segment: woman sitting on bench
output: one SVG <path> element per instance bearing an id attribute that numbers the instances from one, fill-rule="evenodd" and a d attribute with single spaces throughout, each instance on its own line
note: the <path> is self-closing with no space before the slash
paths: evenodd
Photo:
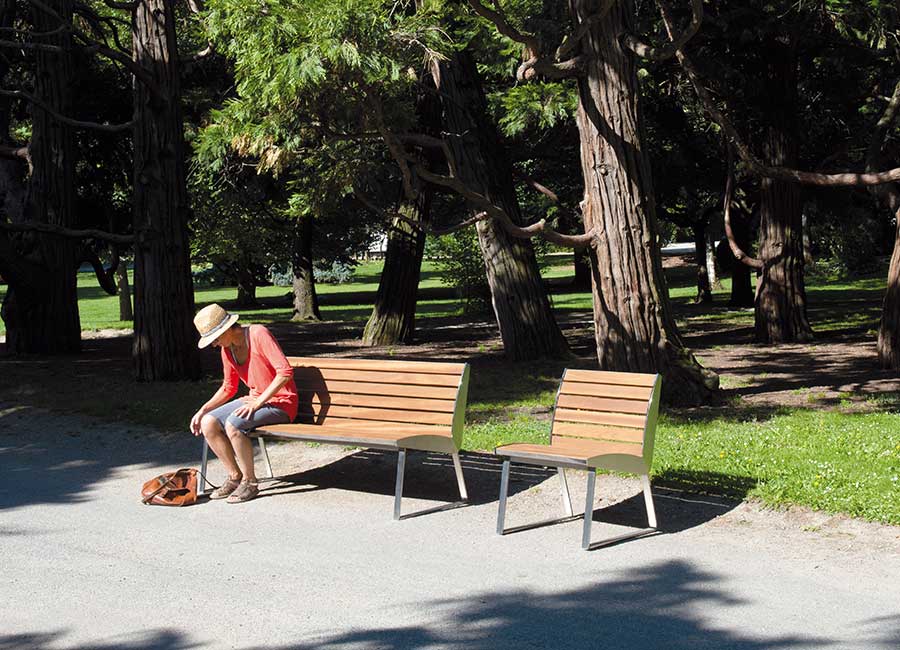
<path id="1" fill-rule="evenodd" d="M 242 326 L 237 323 L 238 315 L 229 313 L 217 304 L 211 304 L 199 311 L 193 321 L 200 335 L 199 347 L 204 348 L 211 344 L 220 348 L 224 378 L 221 387 L 192 417 L 190 427 L 194 435 L 204 435 L 210 447 L 225 466 L 229 478 L 209 495 L 211 499 L 227 499 L 228 503 L 246 502 L 256 497 L 259 490 L 254 467 L 252 443 L 246 435 L 257 427 L 274 424 L 290 423 L 295 418 L 298 408 L 298 397 L 292 369 L 279 345 L 267 328 L 261 325 Z M 235 399 L 240 380 L 250 388 L 249 396 Z"/>

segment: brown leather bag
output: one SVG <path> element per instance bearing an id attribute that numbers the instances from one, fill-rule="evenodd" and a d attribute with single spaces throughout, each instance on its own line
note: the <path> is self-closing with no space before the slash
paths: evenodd
<path id="1" fill-rule="evenodd" d="M 198 483 L 199 470 L 191 468 L 183 468 L 172 472 L 168 472 L 153 478 L 145 483 L 142 488 L 142 503 L 150 505 L 179 506 L 191 505 L 197 501 Z"/>

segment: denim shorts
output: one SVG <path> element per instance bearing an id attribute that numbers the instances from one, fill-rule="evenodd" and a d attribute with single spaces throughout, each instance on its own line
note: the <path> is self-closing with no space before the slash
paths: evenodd
<path id="1" fill-rule="evenodd" d="M 208 412 L 207 415 L 216 418 L 224 429 L 227 422 L 235 428 L 245 434 L 254 429 L 263 426 L 277 424 L 290 423 L 290 418 L 285 411 L 277 407 L 267 404 L 256 410 L 249 419 L 233 415 L 235 411 L 246 404 L 244 399 L 240 398 L 231 401 Z"/>

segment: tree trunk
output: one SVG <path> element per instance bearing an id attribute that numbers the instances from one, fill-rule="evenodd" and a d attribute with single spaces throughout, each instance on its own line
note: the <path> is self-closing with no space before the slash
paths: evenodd
<path id="1" fill-rule="evenodd" d="M 889 267 L 887 282 L 877 342 L 877 350 L 879 363 L 882 368 L 896 370 L 900 369 L 900 195 L 896 189 L 892 188 L 889 205 L 894 213 L 897 224 L 895 231 L 895 241 Z"/>
<path id="2" fill-rule="evenodd" d="M 633 31 L 634 6 L 632 0 L 617 1 L 603 20 L 595 21 L 582 42 L 582 55 L 587 55 L 586 74 L 578 79 L 579 100 L 577 118 L 580 133 L 582 169 L 585 183 L 584 216 L 586 231 L 596 230 L 593 246 L 596 261 L 592 272 L 595 334 L 599 364 L 602 369 L 663 374 L 663 394 L 669 402 L 697 404 L 708 401 L 718 389 L 718 375 L 702 367 L 682 343 L 670 311 L 656 235 L 655 199 L 647 156 L 640 107 L 635 57 L 620 46 L 619 35 Z M 597 7 L 591 0 L 571 0 L 579 24 L 590 20 Z"/>
<path id="3" fill-rule="evenodd" d="M 514 361 L 566 355 L 569 347 L 555 320 L 538 267 L 531 240 L 512 238 L 501 225 L 490 219 L 478 223 L 476 227 L 491 293 L 492 304 L 507 357 Z M 434 81 L 442 95 L 444 127 L 459 177 L 469 188 L 486 196 L 506 211 L 515 223 L 523 223 L 515 193 L 511 164 L 507 159 L 498 135 L 487 117 L 486 100 L 474 61 L 467 52 L 459 52 L 448 61 L 437 64 L 434 71 Z M 481 210 L 473 205 L 470 209 L 473 215 Z"/>
<path id="4" fill-rule="evenodd" d="M 804 259 L 800 189 L 796 183 L 763 178 L 761 184 L 760 258 L 764 265 L 758 280 L 755 307 L 755 339 L 766 344 L 812 340 L 813 334 L 807 318 L 804 279 Z M 770 54 L 768 65 L 770 103 L 766 115 L 768 123 L 764 138 L 763 153 L 765 162 L 769 165 L 795 167 L 798 148 L 796 131 L 797 93 L 797 55 L 794 47 L 771 42 L 767 50 Z"/>
<path id="5" fill-rule="evenodd" d="M 116 270 L 116 274 L 117 292 L 119 300 L 119 321 L 133 321 L 133 312 L 131 298 L 131 293 L 129 283 L 126 263 L 122 260 L 119 264 Z"/>
<path id="6" fill-rule="evenodd" d="M 312 242 L 313 229 L 312 218 L 309 214 L 300 217 L 295 229 L 292 261 L 293 321 L 321 320 L 313 273 Z"/>
<path id="7" fill-rule="evenodd" d="M 364 345 L 373 346 L 393 345 L 399 343 L 410 343 L 414 334 L 418 286 L 426 237 L 424 231 L 413 228 L 411 224 L 395 219 L 389 232 L 385 261 L 372 314 L 366 325 L 362 340 Z M 432 191 L 426 188 L 421 192 L 415 204 L 405 203 L 400 207 L 401 214 L 419 223 L 428 223 Z"/>
<path id="8" fill-rule="evenodd" d="M 574 276 L 573 289 L 587 291 L 591 291 L 591 269 L 590 262 L 591 258 L 587 251 L 579 249 L 573 250 L 574 272 Z"/>
<path id="9" fill-rule="evenodd" d="M 238 263 L 237 272 L 237 291 L 236 306 L 243 308 L 250 308 L 258 306 L 258 302 L 256 296 L 257 284 L 257 280 L 253 270 L 244 264 Z"/>
<path id="10" fill-rule="evenodd" d="M 7 351 L 15 353 L 70 353 L 79 351 L 81 346 L 77 291 L 78 243 L 61 237 L 35 234 L 30 236 L 36 244 L 25 255 L 37 265 L 27 275 L 27 284 L 11 284 L 4 308 L 7 331 Z M 32 220 L 69 228 L 75 227 L 74 198 L 74 144 L 70 127 L 60 122 L 37 104 L 32 104 L 32 133 L 29 148 L 33 169 L 28 188 L 27 214 Z M 49 36 L 36 36 L 35 41 L 63 49 L 57 52 L 35 51 L 35 96 L 60 114 L 70 114 L 72 93 L 71 36 L 67 31 L 57 31 L 59 21 L 42 9 L 34 8 L 33 21 L 36 32 L 50 32 Z M 68 23 L 72 21 L 72 4 L 70 0 L 49 0 L 47 5 Z"/>
<path id="11" fill-rule="evenodd" d="M 134 231 L 135 235 L 134 278 L 135 311 L 133 353 L 136 377 L 143 381 L 197 379 L 200 371 L 196 332 L 193 327 L 194 301 L 187 232 L 190 211 L 185 184 L 182 120 L 180 106 L 180 86 L 173 3 L 169 0 L 140 0 L 132 19 L 132 57 L 156 83 L 157 93 L 138 80 L 134 82 L 135 121 L 134 134 Z"/>
<path id="12" fill-rule="evenodd" d="M 752 269 L 747 265 L 736 259 L 729 248 L 726 253 L 731 265 L 731 294 L 729 302 L 729 308 L 742 308 L 753 307 L 755 302 L 755 295 L 752 283 Z M 749 216 L 742 211 L 733 207 L 731 213 L 731 226 L 735 241 L 741 250 L 750 253 L 751 249 L 751 229 Z"/>
<path id="13" fill-rule="evenodd" d="M 694 237 L 695 249 L 695 261 L 697 268 L 697 295 L 695 301 L 697 303 L 707 303 L 712 302 L 711 284 L 709 279 L 706 230 L 707 232 L 707 225 L 704 221 L 703 223 L 696 223 L 692 228 Z"/>

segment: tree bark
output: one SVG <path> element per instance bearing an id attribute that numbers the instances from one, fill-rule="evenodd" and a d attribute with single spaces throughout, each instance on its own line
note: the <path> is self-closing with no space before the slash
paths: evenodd
<path id="1" fill-rule="evenodd" d="M 733 257 L 729 248 L 728 253 L 731 265 L 731 293 L 728 307 L 735 308 L 742 308 L 753 307 L 755 302 L 755 295 L 752 283 L 752 271 L 750 267 Z M 749 220 L 745 214 L 738 210 L 732 209 L 731 224 L 735 240 L 743 251 L 749 251 L 751 242 Z"/>
<path id="2" fill-rule="evenodd" d="M 135 122 L 134 133 L 134 230 L 135 234 L 134 281 L 135 306 L 133 355 L 136 377 L 143 381 L 196 379 L 200 371 L 196 332 L 193 327 L 194 301 L 187 232 L 190 211 L 185 185 L 183 127 L 180 106 L 180 88 L 173 2 L 169 0 L 141 0 L 132 15 L 132 54 L 134 61 L 150 75 L 162 95 L 155 93 L 137 79 L 134 83 Z"/>
<path id="3" fill-rule="evenodd" d="M 635 58 L 621 46 L 618 35 L 633 32 L 634 6 L 632 0 L 614 3 L 605 19 L 594 22 L 582 44 L 582 54 L 587 56 L 586 74 L 578 79 L 579 100 L 577 118 L 580 133 L 582 169 L 585 183 L 584 216 L 586 233 L 596 228 L 593 249 L 597 259 L 592 271 L 595 335 L 600 368 L 608 370 L 662 373 L 664 397 L 670 402 L 696 404 L 708 401 L 718 389 L 718 375 L 702 367 L 682 342 L 670 311 L 657 244 L 655 202 L 649 163 L 646 155 Z M 591 0 L 572 0 L 571 5 L 579 24 L 590 19 L 596 8 Z"/>
<path id="4" fill-rule="evenodd" d="M 712 289 L 708 267 L 709 260 L 707 253 L 707 235 L 706 237 L 707 225 L 705 222 L 694 223 L 693 230 L 695 249 L 695 263 L 697 267 L 697 295 L 694 302 L 701 303 L 707 303 L 712 302 Z"/>
<path id="5" fill-rule="evenodd" d="M 811 341 L 813 333 L 807 318 L 804 279 L 804 259 L 800 189 L 798 184 L 764 177 L 761 182 L 760 258 L 763 262 L 755 301 L 755 337 L 758 342 L 771 343 Z M 764 137 L 763 154 L 768 166 L 793 167 L 796 163 L 798 147 L 796 131 L 797 95 L 797 55 L 793 45 L 774 42 L 768 46 L 768 89 L 770 101 L 766 113 L 768 123 Z"/>
<path id="6" fill-rule="evenodd" d="M 116 277 L 117 293 L 119 301 L 119 321 L 133 321 L 133 313 L 130 287 L 129 283 L 126 263 L 122 259 L 116 270 Z"/>
<path id="7" fill-rule="evenodd" d="M 887 283 L 877 341 L 877 353 L 880 366 L 885 369 L 900 369 L 900 214 L 899 205 L 892 205 L 897 219 L 897 227 L 895 231 L 895 241 L 889 267 Z M 895 196 L 893 203 L 900 203 L 900 197 Z"/>
<path id="8" fill-rule="evenodd" d="M 321 320 L 313 271 L 312 244 L 313 229 L 312 216 L 305 215 L 300 217 L 295 229 L 294 240 L 294 247 L 292 255 L 292 267 L 293 279 L 292 283 L 293 303 L 293 310 L 292 321 L 300 321 Z"/>
<path id="9" fill-rule="evenodd" d="M 590 256 L 586 251 L 577 249 L 573 251 L 574 273 L 574 277 L 573 288 L 577 290 L 591 291 L 591 275 Z"/>
<path id="10" fill-rule="evenodd" d="M 257 279 L 252 268 L 249 267 L 250 260 L 246 260 L 246 263 L 237 262 L 235 266 L 237 266 L 236 272 L 237 278 L 237 292 L 236 305 L 243 308 L 249 308 L 258 306 L 258 302 L 256 297 L 257 283 Z"/>
<path id="11" fill-rule="evenodd" d="M 566 355 L 569 347 L 555 320 L 538 267 L 531 240 L 513 238 L 500 224 L 488 219 L 478 223 L 476 227 L 491 293 L 491 300 L 507 358 L 522 360 Z M 507 159 L 498 135 L 487 117 L 486 100 L 474 61 L 467 52 L 459 52 L 448 61 L 437 63 L 434 68 L 434 81 L 442 96 L 444 130 L 456 167 L 454 171 L 469 188 L 486 196 L 506 211 L 517 226 L 523 223 L 515 193 L 512 167 Z M 472 216 L 481 210 L 473 205 L 470 209 Z"/>
<path id="12" fill-rule="evenodd" d="M 418 287 L 426 238 L 424 230 L 415 229 L 410 223 L 395 219 L 389 231 L 385 261 L 372 314 L 365 327 L 362 340 L 364 345 L 380 346 L 411 342 L 414 334 Z M 428 222 L 433 191 L 426 188 L 419 195 L 415 204 L 404 202 L 399 212 L 409 219 L 424 224 Z"/>
<path id="13" fill-rule="evenodd" d="M 34 244 L 25 256 L 36 264 L 24 277 L 25 283 L 10 283 L 3 312 L 7 330 L 7 351 L 14 353 L 36 353 L 57 354 L 78 352 L 81 347 L 77 292 L 78 243 L 61 237 L 35 234 L 30 236 Z M 74 199 L 74 144 L 70 127 L 58 121 L 47 111 L 35 104 L 31 106 L 32 132 L 29 148 L 33 169 L 28 188 L 26 214 L 32 220 L 68 228 L 75 226 Z M 62 49 L 53 52 L 40 50 L 35 51 L 35 97 L 55 112 L 69 115 L 72 95 L 71 35 L 64 30 L 49 35 L 35 37 L 36 41 Z M 36 32 L 51 32 L 58 27 L 58 20 L 36 7 L 33 11 L 33 22 Z M 72 20 L 72 0 L 48 0 L 48 6 L 67 22 Z"/>

